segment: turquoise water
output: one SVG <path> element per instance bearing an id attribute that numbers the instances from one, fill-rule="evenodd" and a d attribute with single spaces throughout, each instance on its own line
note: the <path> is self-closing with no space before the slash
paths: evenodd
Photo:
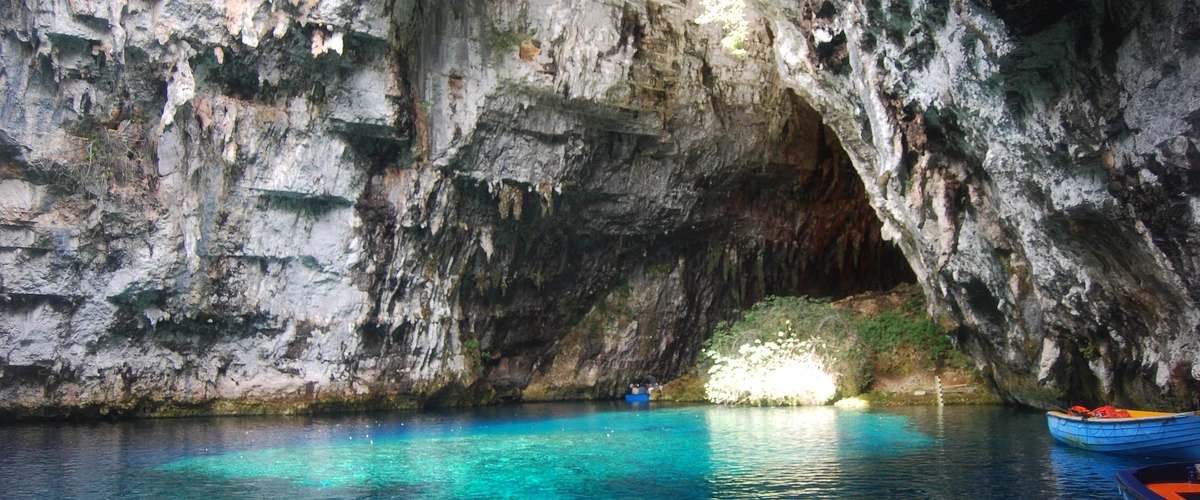
<path id="1" fill-rule="evenodd" d="M 979 498 L 1118 498 L 1111 474 L 1119 469 L 1153 463 L 1150 459 L 1106 456 L 1072 449 L 1052 442 L 1042 413 L 995 407 L 915 407 L 859 410 L 824 407 L 792 408 L 736 408 L 702 405 L 630 406 L 622 402 L 504 406 L 471 410 L 309 417 L 214 418 L 80 424 L 29 424 L 0 426 L 0 498 L 501 498 L 947 498 L 968 495 Z"/>

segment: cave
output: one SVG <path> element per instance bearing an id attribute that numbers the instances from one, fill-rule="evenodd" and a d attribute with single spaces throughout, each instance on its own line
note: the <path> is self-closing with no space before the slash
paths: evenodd
<path id="1" fill-rule="evenodd" d="M 1028 1 L 882 7 L 834 1 L 756 2 L 735 51 L 722 23 L 696 24 L 703 6 L 695 2 L 575 2 L 568 8 L 545 2 L 404 0 L 287 7 L 255 4 L 228 20 L 204 2 L 70 14 L 14 4 L 13 15 L 0 17 L 4 130 L 0 135 L 0 348 L 0 415 L 106 409 L 117 412 L 208 411 L 228 401 L 273 402 L 283 411 L 327 405 L 366 408 L 612 397 L 628 377 L 652 373 L 665 380 L 694 368 L 699 347 L 715 326 L 769 296 L 841 297 L 918 281 L 930 311 L 1002 400 L 1046 408 L 1075 396 L 1153 408 L 1195 407 L 1200 347 L 1196 247 L 1200 238 L 1196 109 L 1197 89 L 1195 6 L 1179 1 L 1050 2 L 1030 12 Z"/>
<path id="2" fill-rule="evenodd" d="M 495 227 L 490 236 L 491 252 L 474 252 L 460 287 L 459 301 L 470 324 L 463 326 L 471 367 L 479 376 L 472 387 L 444 393 L 445 402 L 494 398 L 500 401 L 608 398 L 621 393 L 630 377 L 651 373 L 670 380 L 693 368 L 703 341 L 718 322 L 731 320 L 767 296 L 802 296 L 837 299 L 868 291 L 884 291 L 916 279 L 899 247 L 881 237 L 881 223 L 868 201 L 862 181 L 836 136 L 813 109 L 790 90 L 780 94 L 779 123 L 767 137 L 755 141 L 753 161 L 727 161 L 718 154 L 722 145 L 696 151 L 673 151 L 662 140 L 615 127 L 584 128 L 560 138 L 536 134 L 537 141 L 582 143 L 579 164 L 567 165 L 561 193 L 535 185 L 507 181 L 498 187 L 470 178 L 455 183 L 461 195 L 458 211 L 473 226 Z M 569 100 L 554 100 L 504 119 L 528 124 L 580 113 Z M 526 131 L 498 127 L 484 130 L 473 154 L 487 156 Z M 638 174 L 653 190 L 613 180 Z M 675 187 L 653 184 L 666 176 Z M 662 197 L 664 193 L 688 197 L 683 201 Z"/>
<path id="3" fill-rule="evenodd" d="M 607 80 L 566 51 L 562 38 L 539 35 L 530 23 L 540 15 L 476 0 L 398 3 L 390 13 L 338 12 L 358 20 L 280 31 L 245 52 L 234 38 L 162 65 L 169 76 L 98 56 L 87 44 L 61 44 L 61 72 L 105 84 L 85 92 L 64 117 L 39 121 L 48 130 L 3 136 L 4 186 L 25 201 L 2 214 L 15 235 L 0 251 L 13 262 L 0 284 L 0 297 L 33 298 L 63 307 L 38 309 L 63 335 L 51 335 L 11 318 L 22 339 L 0 370 L 22 382 L 2 389 L 7 412 L 158 412 L 177 407 L 202 413 L 227 400 L 284 401 L 284 406 L 390 408 L 412 405 L 607 398 L 617 395 L 630 377 L 653 373 L 666 380 L 693 369 L 701 345 L 712 329 L 769 296 L 841 297 L 916 281 L 905 254 L 881 236 L 879 220 L 839 135 L 803 97 L 781 80 L 766 51 L 735 61 L 682 11 L 659 3 L 587 4 L 570 16 L 613 20 L 613 38 L 595 57 L 619 64 Z M 155 148 L 138 167 L 146 178 L 99 179 L 88 193 L 46 183 L 47 174 L 72 171 L 70 161 L 89 161 L 94 139 L 73 123 L 102 123 Z M 30 138 L 62 128 L 76 157 L 45 149 Z M 0 304 L 0 319 L 29 316 L 14 300 Z M 16 41 L 19 53 L 33 58 L 34 46 Z M 128 61 L 161 56 L 135 49 Z M 99 211 L 81 219 L 76 212 L 92 203 Z M 274 347 L 266 351 L 242 348 L 247 343 Z M 28 107 L 32 117 L 52 107 Z"/>
<path id="4" fill-rule="evenodd" d="M 902 250 L 881 236 L 881 225 L 859 174 L 835 132 L 808 102 L 780 79 L 765 53 L 747 59 L 751 79 L 731 71 L 724 55 L 696 56 L 712 49 L 714 41 L 686 28 L 691 21 L 669 5 L 621 5 L 616 46 L 599 57 L 628 57 L 628 66 L 603 94 L 565 76 L 579 69 L 555 51 L 560 46 L 521 23 L 493 24 L 481 15 L 486 5 L 466 0 L 430 5 L 403 57 L 402 78 L 423 97 L 413 110 L 420 116 L 409 140 L 442 175 L 433 189 L 422 177 L 423 201 L 396 201 L 396 187 L 417 176 L 401 164 L 385 168 L 365 188 L 357 207 L 396 207 L 396 215 L 373 217 L 363 233 L 376 261 L 397 263 L 397 268 L 370 276 L 374 337 L 384 338 L 379 356 L 388 372 L 424 371 L 439 356 L 463 355 L 460 376 L 441 385 L 431 397 L 434 404 L 608 398 L 620 394 L 630 378 L 652 373 L 666 381 L 693 369 L 703 342 L 718 323 L 731 320 L 767 296 L 843 297 L 917 281 Z M 541 83 L 506 82 L 490 88 L 489 73 L 471 73 L 480 59 L 501 69 L 511 55 Z M 450 308 L 440 313 L 428 306 L 430 297 L 443 295 Z M 421 259 L 396 257 L 407 248 Z M 488 36 L 486 48 L 475 44 L 481 33 Z M 400 390 L 423 392 L 420 382 Z"/>

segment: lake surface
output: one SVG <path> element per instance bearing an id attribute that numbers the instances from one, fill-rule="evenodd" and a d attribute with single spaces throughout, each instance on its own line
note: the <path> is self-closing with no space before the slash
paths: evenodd
<path id="1" fill-rule="evenodd" d="M 514 405 L 477 409 L 302 417 L 227 417 L 74 424 L 11 424 L 0 427 L 0 498 L 593 498 L 953 498 L 1119 498 L 1112 475 L 1119 469 L 1170 460 L 1101 455 L 1059 445 L 1049 436 L 1043 413 L 998 407 L 919 407 L 843 409 L 829 407 L 743 408 L 702 405 L 629 405 L 624 402 Z"/>

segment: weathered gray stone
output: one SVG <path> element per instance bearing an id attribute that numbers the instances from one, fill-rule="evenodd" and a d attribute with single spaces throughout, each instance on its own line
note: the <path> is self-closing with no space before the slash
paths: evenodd
<path id="1" fill-rule="evenodd" d="M 613 396 L 635 375 L 671 377 L 691 368 L 703 335 L 718 321 L 767 294 L 839 295 L 891 286 L 916 274 L 939 317 L 959 326 L 954 336 L 1010 399 L 1038 405 L 1066 397 L 1184 407 L 1196 393 L 1198 268 L 1196 183 L 1197 37 L 1184 2 L 1049 2 L 1030 11 L 959 1 L 753 1 L 746 56 L 737 58 L 720 47 L 721 27 L 693 23 L 702 6 L 688 2 L 527 0 L 231 2 L 8 2 L 0 23 L 0 414 L 294 410 L 326 404 L 384 406 Z"/>
<path id="2" fill-rule="evenodd" d="M 1195 31 L 1162 29 L 1164 24 L 1188 15 L 1188 2 L 1045 2 L 1017 7 L 1004 3 L 893 1 L 755 3 L 772 23 L 782 77 L 821 112 L 845 144 L 889 233 L 898 239 L 938 313 L 963 324 L 958 340 L 1012 399 L 1039 405 L 1067 400 L 1195 407 L 1198 345 L 1195 274 L 1191 246 L 1196 231 L 1188 143 L 1196 133 L 1191 116 L 1200 108 Z M 844 47 L 828 48 L 830 34 L 844 37 Z"/>

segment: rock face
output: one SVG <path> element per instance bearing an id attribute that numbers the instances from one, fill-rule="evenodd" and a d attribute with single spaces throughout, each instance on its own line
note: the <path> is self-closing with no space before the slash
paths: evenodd
<path id="1" fill-rule="evenodd" d="M 886 241 L 849 157 L 818 114 L 779 79 L 769 39 L 758 40 L 749 57 L 733 58 L 719 46 L 720 26 L 695 26 L 698 7 L 656 2 L 313 1 L 247 2 L 98 3 L 10 1 L 0 12 L 0 115 L 5 127 L 0 139 L 0 412 L 8 416 L 106 413 L 161 414 L 270 411 L 614 396 L 636 375 L 674 376 L 693 365 L 702 337 L 719 320 L 769 294 L 843 295 L 913 279 L 900 250 Z"/>
<path id="2" fill-rule="evenodd" d="M 1186 1 L 989 2 L 904 0 L 751 2 L 747 54 L 736 58 L 720 46 L 721 26 L 694 24 L 703 6 L 680 1 L 376 0 L 115 2 L 0 0 L 0 362 L 0 414 L 239 412 L 615 396 L 634 375 L 670 377 L 689 369 L 710 327 L 767 294 L 845 295 L 917 279 L 956 337 L 1009 399 L 1034 404 L 1109 400 L 1161 407 L 1195 406 L 1198 346 L 1197 213 L 1193 184 L 1200 99 L 1197 10 Z"/>
<path id="3" fill-rule="evenodd" d="M 757 2 L 771 23 L 779 70 L 786 84 L 814 106 L 842 139 L 890 235 L 897 238 L 938 314 L 961 324 L 956 337 L 1011 400 L 1040 405 L 1070 401 L 1105 402 L 1164 408 L 1196 408 L 1200 357 L 1196 302 L 1200 292 L 1196 243 L 1200 213 L 1197 181 L 1200 104 L 1200 23 L 1194 1 L 948 1 Z"/>

